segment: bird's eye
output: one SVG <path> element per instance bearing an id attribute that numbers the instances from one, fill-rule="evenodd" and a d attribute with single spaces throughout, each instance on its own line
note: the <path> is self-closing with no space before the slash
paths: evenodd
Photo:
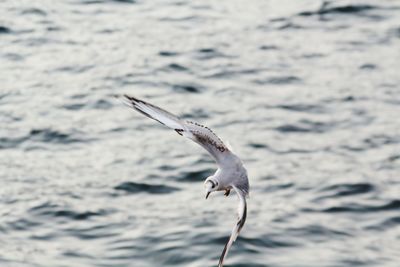
<path id="1" fill-rule="evenodd" d="M 212 184 L 212 188 L 215 188 L 215 184 Z"/>

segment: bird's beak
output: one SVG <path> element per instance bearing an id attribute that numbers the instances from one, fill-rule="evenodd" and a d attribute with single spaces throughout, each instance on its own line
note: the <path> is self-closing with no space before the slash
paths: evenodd
<path id="1" fill-rule="evenodd" d="M 211 192 L 207 192 L 205 199 L 206 198 L 207 200 Z"/>

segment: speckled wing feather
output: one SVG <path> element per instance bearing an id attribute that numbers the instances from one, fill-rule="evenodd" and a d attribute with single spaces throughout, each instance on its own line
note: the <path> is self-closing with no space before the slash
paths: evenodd
<path id="1" fill-rule="evenodd" d="M 207 127 L 191 121 L 186 121 L 185 125 L 186 125 L 192 136 L 186 136 L 199 144 L 211 154 L 219 165 L 223 165 L 224 159 L 231 154 L 230 150 L 228 148 L 216 134 L 212 130 Z"/>
<path id="2" fill-rule="evenodd" d="M 156 106 L 131 96 L 125 95 L 123 101 L 128 106 L 133 108 L 144 115 L 161 123 L 174 130 L 179 134 L 188 138 L 196 142 L 209 152 L 220 166 L 224 164 L 224 158 L 228 158 L 232 154 L 229 150 L 213 131 L 207 127 L 191 121 L 183 121 L 173 114 Z"/>

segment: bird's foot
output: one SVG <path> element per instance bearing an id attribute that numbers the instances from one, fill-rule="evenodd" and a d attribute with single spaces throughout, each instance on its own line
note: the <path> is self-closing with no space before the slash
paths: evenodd
<path id="1" fill-rule="evenodd" d="M 230 192 L 230 189 L 225 190 L 225 193 L 224 194 L 226 197 L 229 196 Z"/>

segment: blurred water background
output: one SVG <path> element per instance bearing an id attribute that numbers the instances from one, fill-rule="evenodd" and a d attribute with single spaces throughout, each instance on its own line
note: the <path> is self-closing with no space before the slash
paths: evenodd
<path id="1" fill-rule="evenodd" d="M 369 1 L 266 0 L 260 1 L 103 0 L 27 1 L 1 0 L 0 8 L 0 266 L 59 267 L 115 266 L 122 267 L 178 266 L 193 267 L 216 266 L 221 251 L 234 223 L 237 201 L 234 193 L 226 199 L 221 193 L 204 200 L 203 179 L 214 171 L 216 165 L 203 149 L 115 101 L 112 95 L 126 93 L 143 98 L 181 116 L 209 126 L 224 140 L 229 142 L 248 168 L 251 188 L 247 223 L 227 258 L 226 267 L 341 267 L 354 266 L 399 267 L 400 256 L 400 2 L 391 0 Z"/>

